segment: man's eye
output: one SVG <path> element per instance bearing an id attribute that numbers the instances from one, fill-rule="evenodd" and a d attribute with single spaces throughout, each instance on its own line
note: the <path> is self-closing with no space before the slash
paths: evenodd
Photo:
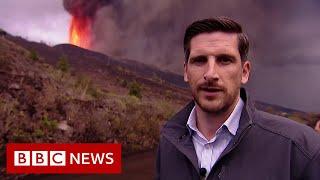
<path id="1" fill-rule="evenodd" d="M 233 59 L 231 57 L 223 56 L 218 58 L 218 62 L 220 62 L 220 63 L 225 65 L 229 64 L 233 62 Z"/>
<path id="2" fill-rule="evenodd" d="M 190 63 L 198 65 L 205 63 L 207 60 L 208 59 L 204 56 L 198 56 L 200 57 L 195 57 L 190 59 Z"/>

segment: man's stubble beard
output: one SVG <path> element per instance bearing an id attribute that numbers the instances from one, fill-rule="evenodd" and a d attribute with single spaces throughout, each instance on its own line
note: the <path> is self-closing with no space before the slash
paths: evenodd
<path id="1" fill-rule="evenodd" d="M 230 109 L 235 107 L 231 107 L 237 102 L 234 101 L 237 101 L 237 97 L 240 91 L 240 87 L 238 88 L 237 88 L 236 92 L 232 93 L 228 93 L 226 89 L 224 89 L 222 93 L 224 93 L 217 99 L 210 100 L 204 99 L 200 100 L 199 91 L 201 90 L 195 90 L 198 92 L 192 92 L 193 97 L 196 103 L 200 108 L 203 111 L 207 113 L 212 114 L 219 115 L 229 111 Z M 217 104 L 213 107 L 207 106 L 206 103 L 215 103 Z M 209 101 L 207 102 L 200 102 L 202 101 Z M 215 101 L 221 101 L 219 102 L 213 102 Z"/>

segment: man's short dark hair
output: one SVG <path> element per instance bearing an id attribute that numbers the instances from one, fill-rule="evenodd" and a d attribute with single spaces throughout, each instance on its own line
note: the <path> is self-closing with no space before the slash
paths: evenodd
<path id="1" fill-rule="evenodd" d="M 242 61 L 247 60 L 248 53 L 249 49 L 249 43 L 247 35 L 242 31 L 242 28 L 240 24 L 228 18 L 224 17 L 216 17 L 218 18 L 214 18 L 199 20 L 194 22 L 190 25 L 187 28 L 185 32 L 184 39 L 184 50 L 186 61 L 184 62 L 187 62 L 189 58 L 190 52 L 190 42 L 192 38 L 200 34 L 205 33 L 217 32 L 219 31 L 229 33 L 237 33 L 238 35 L 238 48 L 241 58 Z"/>

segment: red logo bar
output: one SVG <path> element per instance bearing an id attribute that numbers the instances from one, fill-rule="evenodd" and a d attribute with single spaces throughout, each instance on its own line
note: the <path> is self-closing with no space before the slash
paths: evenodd
<path id="1" fill-rule="evenodd" d="M 82 174 L 88 173 L 103 174 L 110 174 L 121 173 L 121 144 L 34 144 L 20 144 L 10 143 L 6 145 L 7 161 L 7 173 L 11 174 L 16 173 L 53 174 L 75 174 L 73 173 Z"/>

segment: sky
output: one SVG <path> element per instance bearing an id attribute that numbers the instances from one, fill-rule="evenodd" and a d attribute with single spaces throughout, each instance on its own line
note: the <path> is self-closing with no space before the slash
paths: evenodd
<path id="1" fill-rule="evenodd" d="M 310 112 L 320 112 L 320 99 L 319 95 L 320 89 L 320 24 L 317 20 L 320 15 L 320 2 L 316 0 L 240 0 L 226 0 L 222 1 L 214 0 L 204 0 L 195 2 L 194 0 L 163 0 L 159 1 L 145 0 L 134 1 L 130 0 L 108 0 L 112 2 L 97 11 L 94 20 L 93 33 L 94 37 L 92 49 L 115 57 L 134 59 L 147 64 L 155 65 L 163 69 L 172 71 L 182 75 L 183 69 L 183 55 L 182 42 L 184 30 L 188 24 L 195 20 L 215 16 L 228 16 L 241 23 L 249 37 L 251 47 L 249 56 L 253 63 L 253 70 L 248 89 L 254 99 L 287 107 Z M 62 0 L 0 0 L 0 27 L 11 34 L 23 37 L 29 40 L 38 42 L 43 41 L 50 45 L 54 45 L 68 42 L 68 29 L 71 16 L 64 8 Z"/>
<path id="2" fill-rule="evenodd" d="M 68 42 L 68 34 L 69 22 L 71 17 L 68 12 L 64 10 L 61 0 L 28 0 L 24 1 L 18 0 L 0 0 L 0 27 L 11 34 L 25 38 L 29 40 L 38 42 L 42 41 L 52 45 Z"/>

